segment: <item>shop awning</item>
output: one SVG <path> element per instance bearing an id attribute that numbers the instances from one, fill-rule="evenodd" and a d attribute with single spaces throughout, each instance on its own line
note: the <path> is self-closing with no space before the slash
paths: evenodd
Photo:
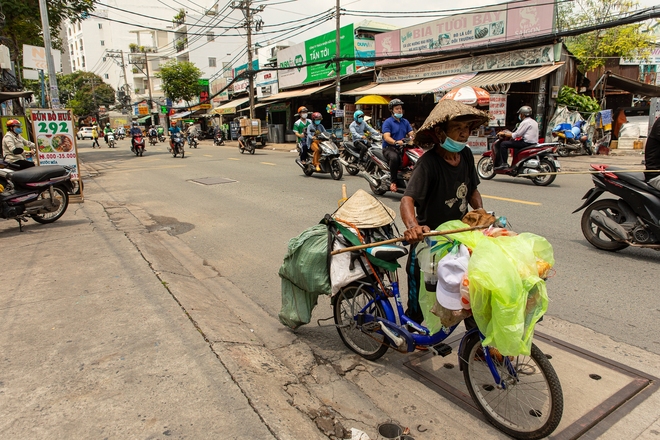
<path id="1" fill-rule="evenodd" d="M 21 91 L 19 92 L 0 92 L 0 102 L 2 102 L 13 99 L 21 98 L 25 98 L 27 99 L 32 97 L 33 93 L 32 91 Z"/>
<path id="2" fill-rule="evenodd" d="M 606 84 L 608 86 L 635 94 L 642 95 L 649 97 L 660 97 L 660 87 L 644 83 L 617 75 L 610 72 L 608 72 L 604 75 L 607 75 Z"/>
<path id="3" fill-rule="evenodd" d="M 187 111 L 183 112 L 177 113 L 171 116 L 170 115 L 170 119 L 180 119 L 185 117 L 191 114 L 191 112 L 190 111 Z"/>
<path id="4" fill-rule="evenodd" d="M 558 64 L 529 68 L 522 68 L 478 73 L 475 77 L 461 84 L 460 87 L 472 86 L 477 87 L 486 87 L 499 84 L 506 84 L 528 82 L 540 78 L 553 72 L 561 67 L 564 63 L 556 63 Z"/>
<path id="5" fill-rule="evenodd" d="M 418 79 L 406 81 L 391 82 L 376 84 L 372 84 L 349 91 L 341 94 L 352 96 L 375 95 L 384 95 L 388 96 L 395 95 L 414 95 L 432 93 L 442 90 L 446 87 L 452 88 L 460 85 L 474 77 L 477 73 L 467 73 L 469 74 L 454 75 L 432 78 Z"/>
<path id="6" fill-rule="evenodd" d="M 249 101 L 249 97 L 235 99 L 224 104 L 214 108 L 211 112 L 213 114 L 233 114 L 237 113 L 237 108 L 242 105 Z"/>
<path id="7" fill-rule="evenodd" d="M 255 109 L 258 108 L 260 108 L 268 105 L 275 104 L 275 102 L 261 102 L 257 104 L 255 104 Z M 238 110 L 239 114 L 241 112 L 249 111 L 249 106 L 242 109 Z"/>
<path id="8" fill-rule="evenodd" d="M 329 88 L 334 87 L 334 84 L 326 84 L 328 85 L 316 86 L 293 90 L 283 91 L 265 98 L 263 98 L 263 101 L 268 101 L 287 100 L 296 97 L 308 96 L 312 94 L 320 92 Z"/>
<path id="9" fill-rule="evenodd" d="M 140 124 L 145 123 L 150 117 L 151 119 L 151 115 L 149 115 L 137 119 L 137 123 Z"/>

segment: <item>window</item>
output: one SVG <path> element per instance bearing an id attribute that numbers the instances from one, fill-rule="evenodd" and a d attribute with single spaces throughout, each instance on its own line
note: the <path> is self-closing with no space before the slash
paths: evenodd
<path id="1" fill-rule="evenodd" d="M 81 31 L 81 24 L 79 21 L 78 26 L 78 31 Z"/>
<path id="2" fill-rule="evenodd" d="M 71 43 L 70 48 L 70 54 L 73 54 L 74 50 L 74 47 Z"/>
<path id="3" fill-rule="evenodd" d="M 72 28 L 70 27 L 68 27 L 68 35 L 71 36 L 72 34 Z"/>
<path id="4" fill-rule="evenodd" d="M 86 57 L 82 56 L 82 68 L 85 68 L 85 58 Z"/>
<path id="5" fill-rule="evenodd" d="M 209 57 L 208 59 L 209 63 L 209 67 L 216 67 L 217 63 L 216 62 L 216 58 L 214 57 Z"/>
<path id="6" fill-rule="evenodd" d="M 105 74 L 104 75 L 104 79 L 107 79 L 105 80 L 109 79 L 109 74 L 107 73 Z"/>
<path id="7" fill-rule="evenodd" d="M 102 29 L 102 23 L 98 23 L 98 28 L 101 29 Z"/>
<path id="8" fill-rule="evenodd" d="M 78 43 L 76 40 L 75 45 L 76 50 L 78 50 Z"/>
<path id="9" fill-rule="evenodd" d="M 105 46 L 105 44 L 104 40 L 100 40 L 100 44 L 101 46 Z"/>
<path id="10" fill-rule="evenodd" d="M 207 41 L 210 42 L 215 41 L 215 36 L 213 32 L 208 32 L 207 35 Z"/>
<path id="11" fill-rule="evenodd" d="M 84 50 L 83 47 L 83 41 L 84 40 L 80 39 L 80 49 L 81 51 Z"/>

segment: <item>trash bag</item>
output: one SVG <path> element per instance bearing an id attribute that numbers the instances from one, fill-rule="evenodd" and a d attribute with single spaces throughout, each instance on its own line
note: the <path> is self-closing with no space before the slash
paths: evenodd
<path id="1" fill-rule="evenodd" d="M 534 326 L 547 310 L 548 298 L 544 280 L 539 275 L 538 260 L 543 257 L 548 264 L 554 264 L 551 246 L 546 240 L 533 234 L 522 234 L 518 236 L 505 236 L 494 238 L 486 237 L 474 248 L 468 267 L 470 302 L 475 320 L 480 330 L 485 336 L 484 345 L 495 346 L 504 356 L 530 355 Z"/>
<path id="2" fill-rule="evenodd" d="M 313 309 L 316 306 L 318 295 L 331 295 L 331 287 L 329 271 L 329 248 L 332 238 L 326 225 L 320 224 L 306 230 L 298 236 L 289 241 L 288 250 L 283 263 L 279 270 L 281 281 L 282 307 L 278 315 L 280 322 L 293 329 L 310 322 Z"/>

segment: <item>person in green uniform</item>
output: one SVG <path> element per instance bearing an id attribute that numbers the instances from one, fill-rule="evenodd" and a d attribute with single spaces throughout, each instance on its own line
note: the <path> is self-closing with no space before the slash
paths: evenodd
<path id="1" fill-rule="evenodd" d="M 297 115 L 301 118 L 294 123 L 293 130 L 295 135 L 297 139 L 297 145 L 300 155 L 300 161 L 305 162 L 308 158 L 309 145 L 307 145 L 307 141 L 306 130 L 312 121 L 307 120 L 308 113 L 308 109 L 303 106 L 298 109 Z"/>

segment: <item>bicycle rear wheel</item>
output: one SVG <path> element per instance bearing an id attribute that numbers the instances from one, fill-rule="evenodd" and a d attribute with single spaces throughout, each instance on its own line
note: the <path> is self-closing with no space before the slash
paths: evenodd
<path id="1" fill-rule="evenodd" d="M 505 433 L 515 438 L 530 440 L 544 438 L 551 434 L 559 424 L 563 413 L 563 395 L 559 380 L 552 366 L 544 354 L 533 343 L 530 356 L 505 357 L 490 347 L 491 358 L 499 374 L 505 383 L 505 388 L 497 386 L 484 356 L 482 345 L 478 334 L 473 334 L 468 338 L 463 353 L 463 372 L 466 385 L 472 398 L 489 422 Z"/>
<path id="2" fill-rule="evenodd" d="M 375 297 L 360 284 L 354 283 L 341 289 L 337 295 L 334 307 L 334 320 L 340 337 L 346 346 L 356 353 L 368 360 L 375 360 L 383 356 L 388 349 L 384 335 L 378 332 L 368 332 L 359 327 L 356 321 L 356 316 Z M 384 310 L 379 302 L 373 302 L 362 312 L 369 315 L 385 318 Z"/>

